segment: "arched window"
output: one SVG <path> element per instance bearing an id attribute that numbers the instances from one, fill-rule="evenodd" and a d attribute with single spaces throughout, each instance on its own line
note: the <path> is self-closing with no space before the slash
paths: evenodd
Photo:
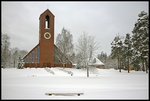
<path id="1" fill-rule="evenodd" d="M 49 21 L 50 23 L 49 19 L 50 21 L 48 14 L 45 18 L 45 29 L 48 29 L 49 27 Z"/>

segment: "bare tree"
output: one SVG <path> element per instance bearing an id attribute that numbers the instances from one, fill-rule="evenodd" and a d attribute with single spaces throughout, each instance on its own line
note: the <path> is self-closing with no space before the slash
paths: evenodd
<path id="1" fill-rule="evenodd" d="M 56 45 L 67 58 L 69 58 L 70 61 L 72 59 L 73 51 L 73 45 L 72 41 L 73 41 L 72 37 L 72 33 L 71 35 L 70 33 L 67 29 L 63 28 L 61 33 L 59 34 L 58 35 L 56 39 Z"/>
<path id="2" fill-rule="evenodd" d="M 77 60 L 81 60 L 77 62 L 80 64 L 79 65 L 85 68 L 87 68 L 87 77 L 89 77 L 89 68 L 88 64 L 91 60 L 93 57 L 94 52 L 98 49 L 98 45 L 93 36 L 90 36 L 86 33 L 84 33 L 79 37 L 77 47 L 77 53 L 78 51 L 77 56 L 80 56 L 77 58 L 81 58 Z"/>
<path id="3" fill-rule="evenodd" d="M 113 58 L 112 60 L 111 56 L 108 56 L 105 63 L 105 68 L 109 69 L 110 68 L 118 69 L 117 66 L 117 61 L 118 63 L 117 58 Z"/>
<path id="4" fill-rule="evenodd" d="M 12 48 L 11 51 L 12 56 L 11 57 L 11 63 L 12 63 L 14 68 L 16 68 L 19 60 L 19 57 L 22 58 L 28 53 L 26 50 L 21 50 L 16 47 L 14 48 Z"/>
<path id="5" fill-rule="evenodd" d="M 27 54 L 27 51 L 25 50 L 20 50 L 17 48 L 10 48 L 10 37 L 6 34 L 2 34 L 2 38 L 1 51 L 2 52 L 1 57 L 1 63 L 2 63 L 1 67 L 7 68 L 5 67 L 13 67 L 11 66 L 16 67 L 17 65 L 17 64 L 19 56 L 22 57 Z"/>
<path id="6" fill-rule="evenodd" d="M 19 56 L 19 49 L 17 48 L 13 48 L 11 49 L 12 55 L 12 60 L 11 60 L 14 68 L 17 67 L 17 63 Z"/>
<path id="7" fill-rule="evenodd" d="M 1 57 L 2 63 L 2 67 L 6 68 L 6 67 L 9 63 L 10 59 L 9 61 L 11 55 L 10 52 L 10 37 L 6 34 L 2 34 L 2 39 L 1 50 L 2 52 Z"/>
<path id="8" fill-rule="evenodd" d="M 19 50 L 19 55 L 22 59 L 28 52 L 27 50 Z"/>

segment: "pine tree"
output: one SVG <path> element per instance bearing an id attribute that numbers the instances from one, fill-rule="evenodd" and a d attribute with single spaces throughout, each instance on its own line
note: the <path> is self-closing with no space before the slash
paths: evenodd
<path id="1" fill-rule="evenodd" d="M 112 58 L 116 58 L 117 56 L 118 60 L 118 68 L 120 73 L 121 71 L 121 57 L 122 51 L 121 50 L 123 46 L 122 47 L 122 42 L 120 36 L 118 36 L 120 35 L 116 36 L 111 44 L 112 45 L 111 49 L 112 47 L 111 54 Z"/>
<path id="2" fill-rule="evenodd" d="M 123 48 L 123 57 L 125 60 L 125 66 L 126 66 L 128 70 L 128 74 L 129 72 L 129 67 L 132 54 L 132 49 L 131 51 L 132 46 L 131 48 L 132 43 L 131 45 L 131 40 L 130 33 L 129 35 L 127 32 L 126 37 L 124 41 Z"/>
<path id="3" fill-rule="evenodd" d="M 97 58 L 103 62 L 104 63 L 106 63 L 107 55 L 107 54 L 102 51 L 100 54 L 98 54 Z"/>
<path id="4" fill-rule="evenodd" d="M 138 16 L 139 17 L 136 23 L 132 32 L 133 32 L 132 38 L 134 51 L 133 52 L 134 56 L 135 55 L 133 58 L 133 62 L 132 62 L 135 67 L 139 69 L 142 63 L 143 65 L 142 71 L 143 70 L 145 70 L 144 68 L 144 64 L 146 68 L 146 73 L 147 72 L 149 56 L 148 57 L 149 53 L 149 17 L 146 12 L 142 11 Z"/>
<path id="5" fill-rule="evenodd" d="M 17 68 L 19 69 L 23 69 L 23 62 L 20 56 L 19 55 L 18 64 Z"/>

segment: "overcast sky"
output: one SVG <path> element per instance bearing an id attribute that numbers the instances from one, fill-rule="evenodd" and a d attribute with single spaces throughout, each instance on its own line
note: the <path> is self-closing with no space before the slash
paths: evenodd
<path id="1" fill-rule="evenodd" d="M 111 51 L 111 46 L 110 44 L 114 38 L 118 33 L 122 36 L 125 36 L 126 33 L 130 33 L 130 35 L 133 29 L 134 25 L 137 20 L 138 16 L 139 13 L 144 10 L 144 11 L 148 12 L 149 8 L 148 2 L 2 2 L 2 27 L 2 33 L 7 33 L 10 37 L 11 47 L 17 47 L 20 49 L 24 49 L 28 51 L 29 51 L 39 43 L 39 18 L 40 14 L 44 12 L 47 8 L 48 9 L 55 15 L 55 29 L 54 33 L 55 41 L 57 36 L 61 31 L 63 27 L 64 27 L 70 31 L 70 32 L 73 36 L 73 42 L 76 44 L 79 37 L 83 32 L 85 32 L 95 37 L 95 39 L 100 45 L 98 52 L 104 51 L 105 52 L 109 55 Z"/>

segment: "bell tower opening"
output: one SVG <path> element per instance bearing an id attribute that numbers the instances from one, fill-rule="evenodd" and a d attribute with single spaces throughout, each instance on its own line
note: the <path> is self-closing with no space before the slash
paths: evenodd
<path id="1" fill-rule="evenodd" d="M 50 28 L 49 24 L 50 20 L 48 14 L 45 18 L 45 29 L 49 29 Z"/>

